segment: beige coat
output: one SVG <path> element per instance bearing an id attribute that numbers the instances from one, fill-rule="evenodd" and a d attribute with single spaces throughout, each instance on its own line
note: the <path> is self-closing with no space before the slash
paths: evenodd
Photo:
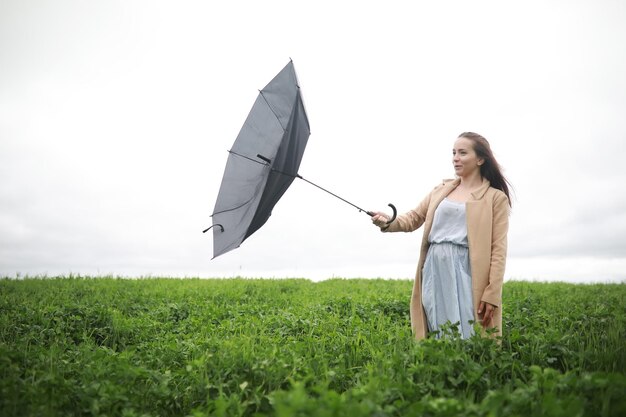
<path id="1" fill-rule="evenodd" d="M 471 198 L 466 202 L 466 213 L 475 321 L 480 322 L 476 311 L 481 300 L 499 307 L 494 311 L 493 325 L 499 329 L 497 335 L 501 335 L 502 323 L 502 287 L 506 260 L 509 213 L 509 202 L 507 196 L 501 191 L 491 187 L 489 182 L 484 178 L 481 187 L 471 194 Z M 424 225 L 424 231 L 419 261 L 413 288 L 410 308 L 411 324 L 415 336 L 418 340 L 427 336 L 427 321 L 421 300 L 421 284 L 422 272 L 429 246 L 428 238 L 432 226 L 435 210 L 444 198 L 450 194 L 460 183 L 460 179 L 446 180 L 432 191 L 415 209 L 397 217 L 384 232 L 411 232 Z"/>

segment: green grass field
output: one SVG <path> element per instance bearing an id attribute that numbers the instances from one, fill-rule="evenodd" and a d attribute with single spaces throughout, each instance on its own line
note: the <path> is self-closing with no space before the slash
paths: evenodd
<path id="1" fill-rule="evenodd" d="M 504 289 L 504 335 L 500 345 L 490 338 L 475 337 L 465 341 L 455 338 L 453 325 L 443 338 L 414 342 L 409 325 L 408 306 L 412 282 L 407 280 L 331 280 L 315 283 L 306 280 L 192 279 L 119 279 L 51 278 L 47 279 L 0 280 L 0 416 L 8 416 L 522 416 L 626 416 L 626 284 L 578 285 L 559 283 L 506 282 Z"/>

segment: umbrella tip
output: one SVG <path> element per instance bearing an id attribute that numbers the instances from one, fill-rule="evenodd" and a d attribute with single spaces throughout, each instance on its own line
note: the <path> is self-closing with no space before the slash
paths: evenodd
<path id="1" fill-rule="evenodd" d="M 204 230 L 203 229 L 203 233 L 205 233 L 212 228 L 216 226 L 219 226 L 221 228 L 221 232 L 224 232 L 224 227 L 220 224 L 215 224 L 213 225 L 208 228 Z"/>

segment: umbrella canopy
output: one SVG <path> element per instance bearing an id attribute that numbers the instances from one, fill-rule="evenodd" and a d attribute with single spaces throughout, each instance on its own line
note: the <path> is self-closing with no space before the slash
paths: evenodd
<path id="1" fill-rule="evenodd" d="M 260 92 L 230 151 L 222 181 L 212 216 L 213 240 L 213 252 L 214 258 L 238 247 L 245 240 L 266 223 L 275 205 L 298 175 L 298 171 L 310 133 L 310 129 L 293 63 L 291 60 Z"/>

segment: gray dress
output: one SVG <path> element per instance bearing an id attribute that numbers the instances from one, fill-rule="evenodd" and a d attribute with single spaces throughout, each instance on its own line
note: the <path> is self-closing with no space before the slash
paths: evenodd
<path id="1" fill-rule="evenodd" d="M 463 339 L 473 335 L 473 328 L 469 321 L 474 320 L 472 294 L 472 286 L 465 212 L 465 204 L 444 199 L 435 211 L 432 229 L 429 235 L 429 241 L 430 245 L 423 270 L 422 281 L 422 302 L 427 318 L 429 331 L 437 331 L 445 322 L 460 323 L 459 330 Z"/>

